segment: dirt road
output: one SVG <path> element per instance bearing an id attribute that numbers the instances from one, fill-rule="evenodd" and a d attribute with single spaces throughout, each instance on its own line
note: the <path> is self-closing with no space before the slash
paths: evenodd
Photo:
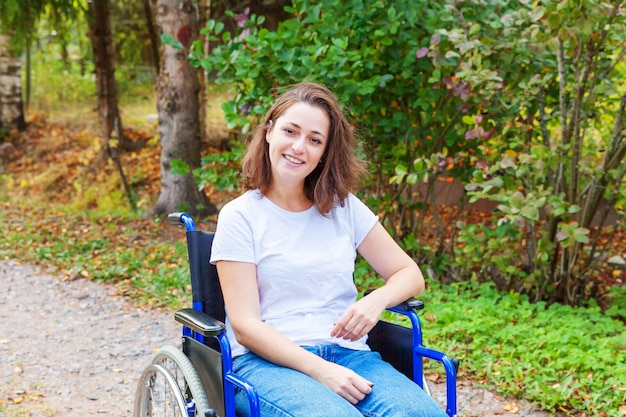
<path id="1" fill-rule="evenodd" d="M 173 320 L 173 311 L 138 308 L 128 300 L 115 294 L 112 287 L 84 279 L 64 280 L 30 265 L 23 265 L 11 260 L 0 262 L 0 416 L 4 412 L 11 417 L 63 417 L 96 415 L 122 417 L 131 417 L 137 380 L 154 351 L 165 344 L 179 345 L 180 326 Z M 459 386 L 459 403 L 462 416 L 501 417 L 513 416 L 544 417 L 550 415 L 497 397 L 485 390 L 469 386 Z M 441 396 L 442 389 L 437 387 L 435 397 Z"/>

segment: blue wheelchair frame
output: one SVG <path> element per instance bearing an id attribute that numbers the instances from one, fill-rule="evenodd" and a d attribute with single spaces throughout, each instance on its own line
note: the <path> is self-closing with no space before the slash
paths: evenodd
<path id="1" fill-rule="evenodd" d="M 250 415 L 260 417 L 260 411 L 257 392 L 253 385 L 233 372 L 230 344 L 225 331 L 223 300 L 216 271 L 210 279 L 209 287 L 197 292 L 195 287 L 206 286 L 206 282 L 200 283 L 201 272 L 212 242 L 212 233 L 197 231 L 193 220 L 187 213 L 171 213 L 169 217 L 170 222 L 178 224 L 183 223 L 186 227 L 193 298 L 192 307 L 179 310 L 175 314 L 175 319 L 183 325 L 183 350 L 192 360 L 195 356 L 197 364 L 206 362 L 204 350 L 208 350 L 211 340 L 217 341 L 217 345 L 212 348 L 219 351 L 221 356 L 221 367 L 223 398 L 223 404 L 215 404 L 217 394 L 213 394 L 212 407 L 217 409 L 226 417 L 236 417 L 235 408 L 235 387 L 247 392 L 250 409 Z M 435 360 L 443 364 L 446 375 L 446 413 L 451 417 L 457 415 L 456 379 L 457 361 L 442 353 L 423 346 L 421 324 L 417 311 L 423 308 L 423 303 L 415 298 L 387 310 L 409 317 L 412 328 L 408 328 L 389 323 L 381 320 L 370 334 L 371 343 L 377 344 L 376 349 L 370 344 L 373 350 L 377 350 L 389 362 L 423 388 L 423 357 Z M 205 235 L 202 239 L 208 239 L 207 247 L 201 248 L 199 234 Z M 395 342 L 403 342 L 407 346 L 403 348 Z M 205 381 L 202 370 L 198 370 L 200 377 Z M 384 349 L 391 353 L 383 353 Z"/>

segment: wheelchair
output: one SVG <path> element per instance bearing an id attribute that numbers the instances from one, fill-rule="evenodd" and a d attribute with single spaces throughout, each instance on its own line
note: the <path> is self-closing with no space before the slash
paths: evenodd
<path id="1" fill-rule="evenodd" d="M 178 416 L 183 417 L 236 417 L 234 397 L 236 388 L 247 393 L 251 416 L 261 417 L 255 387 L 233 372 L 231 351 L 224 324 L 225 318 L 224 302 L 215 266 L 209 263 L 214 233 L 196 230 L 193 219 L 187 213 L 173 213 L 168 216 L 169 223 L 185 226 L 192 288 L 192 306 L 175 312 L 175 320 L 182 324 L 182 350 L 172 346 L 164 346 L 156 352 L 141 376 L 137 386 L 134 408 L 134 417 Z M 387 310 L 409 317 L 412 329 L 381 320 L 369 333 L 368 344 L 372 350 L 378 351 L 385 360 L 411 379 L 431 395 L 423 370 L 423 358 L 439 361 L 443 366 L 446 374 L 446 413 L 451 417 L 457 415 L 456 376 L 459 362 L 440 352 L 422 347 L 422 335 L 419 316 L 416 312 L 425 306 L 420 300 L 412 299 Z"/>

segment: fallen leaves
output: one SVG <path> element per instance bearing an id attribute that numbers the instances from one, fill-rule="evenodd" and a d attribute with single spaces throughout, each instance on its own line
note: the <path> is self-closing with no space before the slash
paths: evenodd
<path id="1" fill-rule="evenodd" d="M 520 409 L 516 403 L 514 402 L 508 402 L 503 408 L 504 410 L 514 414 L 518 414 L 520 410 Z"/>

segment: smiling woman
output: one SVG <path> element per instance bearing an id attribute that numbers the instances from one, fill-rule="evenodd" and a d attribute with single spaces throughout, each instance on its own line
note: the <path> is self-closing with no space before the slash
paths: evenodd
<path id="1" fill-rule="evenodd" d="M 292 199 L 294 189 L 303 190 L 305 180 L 321 162 L 326 146 L 330 122 L 327 114 L 320 108 L 304 103 L 297 103 L 292 106 L 281 116 L 277 118 L 275 124 L 270 120 L 270 126 L 266 132 L 266 141 L 268 142 L 273 182 L 271 189 L 265 196 L 281 207 L 290 211 L 302 211 L 309 208 L 312 203 L 303 193 L 298 201 Z"/>
<path id="2" fill-rule="evenodd" d="M 302 135 L 305 127 L 309 130 L 307 139 L 314 143 L 319 140 L 324 149 L 320 161 L 305 178 L 303 191 L 308 200 L 313 201 L 323 214 L 328 213 L 338 200 L 343 201 L 349 194 L 357 189 L 360 180 L 366 173 L 365 163 L 360 159 L 355 151 L 357 142 L 351 127 L 343 115 L 339 104 L 330 92 L 317 84 L 309 83 L 301 83 L 298 88 L 294 88 L 286 92 L 269 110 L 262 121 L 253 132 L 250 146 L 242 161 L 242 167 L 244 178 L 243 187 L 248 190 L 257 189 L 266 196 L 270 191 L 274 182 L 268 138 L 274 130 L 282 128 L 285 135 L 293 134 Z M 288 126 L 274 126 L 283 122 Z M 289 156 L 294 157 L 296 152 L 290 152 Z"/>
<path id="3" fill-rule="evenodd" d="M 374 213 L 354 195 L 365 165 L 357 156 L 355 137 L 334 95 L 322 85 L 305 82 L 296 85 L 279 97 L 255 131 L 242 165 L 245 193 L 224 206 L 220 213 L 212 249 L 211 262 L 217 265 L 227 313 L 226 324 L 233 357 L 233 370 L 257 388 L 262 416 L 356 416 L 369 415 L 433 417 L 446 415 L 421 388 L 371 351 L 366 343 L 368 333 L 378 321 L 385 309 L 424 291 L 424 280 L 420 269 L 385 230 Z M 353 281 L 357 251 L 386 282 L 383 286 L 357 301 L 358 292 Z M 248 397 L 241 391 L 236 398 L 238 414 L 247 415 Z"/>

